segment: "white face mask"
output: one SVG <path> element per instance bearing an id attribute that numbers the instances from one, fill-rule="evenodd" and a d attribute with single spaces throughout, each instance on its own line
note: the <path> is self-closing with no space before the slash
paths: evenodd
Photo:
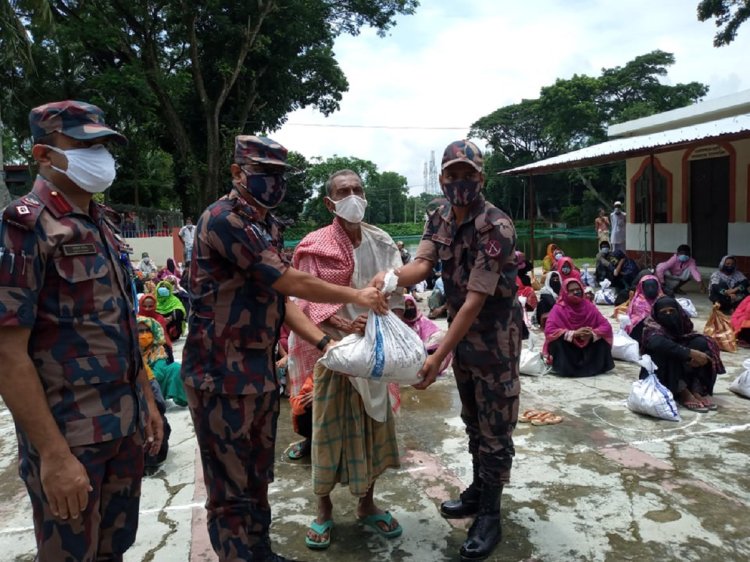
<path id="1" fill-rule="evenodd" d="M 364 199 L 356 195 L 350 195 L 341 200 L 337 201 L 332 200 L 335 206 L 335 214 L 348 222 L 355 224 L 361 223 L 364 217 L 367 206 L 367 201 Z"/>
<path id="2" fill-rule="evenodd" d="M 114 158 L 104 145 L 100 144 L 85 148 L 64 150 L 53 146 L 47 146 L 53 151 L 64 155 L 68 162 L 67 170 L 63 170 L 54 166 L 50 166 L 55 170 L 65 175 L 74 183 L 84 190 L 90 193 L 100 193 L 106 190 L 113 182 L 116 176 Z"/>

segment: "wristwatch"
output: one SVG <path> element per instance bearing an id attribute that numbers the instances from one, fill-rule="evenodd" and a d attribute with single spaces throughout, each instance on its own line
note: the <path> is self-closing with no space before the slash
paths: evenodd
<path id="1" fill-rule="evenodd" d="M 331 340 L 331 336 L 326 334 L 321 339 L 316 345 L 316 348 L 322 352 Z"/>

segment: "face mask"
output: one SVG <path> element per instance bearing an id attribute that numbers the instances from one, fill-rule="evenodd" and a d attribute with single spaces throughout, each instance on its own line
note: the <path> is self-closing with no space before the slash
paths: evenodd
<path id="1" fill-rule="evenodd" d="M 152 345 L 154 340 L 153 334 L 149 333 L 139 333 L 139 344 L 142 349 L 146 349 Z"/>
<path id="2" fill-rule="evenodd" d="M 555 293 L 559 294 L 561 287 L 561 283 L 556 277 L 550 281 L 550 287 Z"/>
<path id="3" fill-rule="evenodd" d="M 690 256 L 682 254 L 680 255 L 678 255 L 678 260 L 683 263 L 687 262 L 690 258 Z"/>
<path id="4" fill-rule="evenodd" d="M 571 273 L 571 269 L 570 267 L 566 265 L 561 268 L 561 272 L 565 275 L 569 275 Z"/>
<path id="5" fill-rule="evenodd" d="M 104 145 L 99 144 L 86 148 L 64 150 L 53 146 L 47 146 L 53 151 L 65 156 L 68 162 L 67 171 L 51 165 L 52 169 L 66 176 L 74 183 L 82 189 L 90 193 L 100 193 L 106 190 L 113 182 L 116 176 L 115 161 L 113 157 Z"/>
<path id="6" fill-rule="evenodd" d="M 668 314 L 657 314 L 657 321 L 663 326 L 667 329 L 667 331 L 675 335 L 679 334 L 681 327 L 681 319 L 678 313 Z"/>
<path id="7" fill-rule="evenodd" d="M 560 252 L 556 253 L 555 252 L 554 256 L 556 260 L 560 260 L 565 255 L 562 253 L 558 253 Z"/>
<path id="8" fill-rule="evenodd" d="M 646 298 L 650 300 L 654 299 L 658 296 L 659 290 L 658 282 L 650 281 L 643 284 L 643 293 Z"/>
<path id="9" fill-rule="evenodd" d="M 608 247 L 603 247 L 602 246 L 601 251 L 603 255 L 608 255 L 610 252 L 610 248 Z"/>
<path id="10" fill-rule="evenodd" d="M 149 264 L 151 260 L 150 259 L 149 257 L 144 257 L 142 261 L 146 264 Z"/>
<path id="11" fill-rule="evenodd" d="M 727 274 L 731 274 L 734 273 L 735 269 L 735 266 L 724 266 L 722 269 L 723 272 Z"/>
<path id="12" fill-rule="evenodd" d="M 364 217 L 367 206 L 367 201 L 364 199 L 356 195 L 350 195 L 338 201 L 334 201 L 332 200 L 335 206 L 335 214 L 349 223 L 357 224 L 361 223 Z"/>
<path id="13" fill-rule="evenodd" d="M 621 213 L 621 209 L 620 208 L 616 208 L 614 212 L 617 214 L 620 214 Z"/>
<path id="14" fill-rule="evenodd" d="M 478 181 L 470 180 L 456 180 L 458 181 L 448 182 L 442 185 L 443 193 L 451 204 L 458 207 L 469 206 L 478 196 L 480 192 L 482 184 Z"/>
<path id="15" fill-rule="evenodd" d="M 571 293 L 567 297 L 570 304 L 574 304 L 575 305 L 581 303 L 583 299 L 582 295 L 575 295 Z"/>
<path id="16" fill-rule="evenodd" d="M 406 320 L 413 320 L 416 318 L 417 314 L 417 310 L 415 309 L 405 309 L 403 315 Z"/>
<path id="17" fill-rule="evenodd" d="M 283 174 L 250 174 L 245 172 L 245 183 L 240 185 L 248 191 L 259 205 L 267 209 L 271 209 L 276 207 L 280 204 L 284 197 L 286 192 L 286 181 Z"/>
<path id="18" fill-rule="evenodd" d="M 161 297 L 167 297 L 171 294 L 170 293 L 169 289 L 165 287 L 159 287 L 157 290 L 157 295 Z"/>

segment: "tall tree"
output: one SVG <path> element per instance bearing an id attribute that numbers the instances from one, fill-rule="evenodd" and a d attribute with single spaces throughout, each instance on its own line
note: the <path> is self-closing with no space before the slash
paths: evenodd
<path id="1" fill-rule="evenodd" d="M 231 154 L 233 136 L 240 133 L 256 133 L 278 128 L 290 110 L 313 105 L 326 115 L 336 110 L 348 85 L 332 51 L 334 39 L 342 33 L 357 34 L 364 25 L 376 28 L 382 34 L 395 24 L 396 15 L 414 13 L 418 0 L 379 0 L 371 2 L 356 0 L 212 0 L 197 3 L 184 0 L 50 0 L 57 29 L 55 36 L 34 36 L 49 65 L 48 72 L 70 88 L 64 93 L 98 101 L 113 118 L 145 120 L 161 147 L 171 153 L 175 168 L 175 184 L 184 209 L 196 211 L 220 194 Z"/>
<path id="2" fill-rule="evenodd" d="M 28 72 L 35 72 L 34 60 L 31 51 L 31 38 L 26 29 L 19 10 L 25 10 L 38 26 L 48 26 L 51 18 L 48 0 L 0 0 L 0 66 L 12 65 L 23 68 Z M 5 87 L 0 90 L 0 209 L 4 208 L 10 202 L 11 198 L 5 181 L 3 141 L 5 137 L 5 129 L 3 119 L 3 109 L 9 101 L 9 96 Z"/>
<path id="3" fill-rule="evenodd" d="M 697 12 L 699 21 L 704 22 L 710 19 L 715 19 L 715 24 L 718 30 L 714 38 L 714 46 L 717 47 L 728 45 L 735 39 L 738 29 L 750 16 L 750 0 L 701 0 L 698 5 Z"/>
<path id="4" fill-rule="evenodd" d="M 486 140 L 493 150 L 493 163 L 500 171 L 604 141 L 607 127 L 612 124 L 688 105 L 697 101 L 707 93 L 708 86 L 695 82 L 670 86 L 660 82 L 675 61 L 673 54 L 657 50 L 637 57 L 623 66 L 602 69 L 600 77 L 577 75 L 567 79 L 559 79 L 552 85 L 543 87 L 538 98 L 503 107 L 476 121 L 472 126 L 472 134 Z M 595 212 L 596 201 L 607 208 L 615 198 L 623 194 L 621 163 L 535 178 L 538 216 L 547 213 L 555 216 L 566 206 L 585 204 L 589 212 Z M 572 184 L 582 185 L 590 194 L 587 199 L 580 193 L 571 194 L 564 206 L 561 201 L 560 188 Z M 511 184 L 502 179 L 492 179 L 488 192 L 500 189 L 499 197 L 503 200 L 502 189 Z M 505 195 L 505 204 L 511 200 Z"/>

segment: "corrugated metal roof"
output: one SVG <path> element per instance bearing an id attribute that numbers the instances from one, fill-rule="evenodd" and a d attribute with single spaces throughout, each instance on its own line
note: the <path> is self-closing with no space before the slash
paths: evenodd
<path id="1" fill-rule="evenodd" d="M 516 175 L 535 175 L 606 163 L 633 157 L 670 151 L 696 144 L 701 144 L 715 140 L 733 140 L 743 138 L 750 138 L 750 114 L 747 114 L 666 131 L 633 137 L 616 139 L 550 158 L 501 172 L 499 174 Z"/>

